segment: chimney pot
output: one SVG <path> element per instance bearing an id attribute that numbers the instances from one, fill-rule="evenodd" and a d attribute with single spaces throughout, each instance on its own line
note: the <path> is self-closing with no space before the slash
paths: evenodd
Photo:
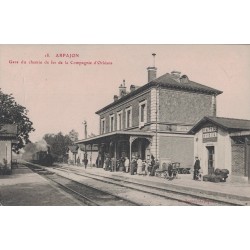
<path id="1" fill-rule="evenodd" d="M 189 79 L 187 75 L 182 75 L 180 79 L 180 83 L 188 83 L 189 81 Z"/>
<path id="2" fill-rule="evenodd" d="M 154 53 L 152 54 L 153 58 L 153 67 L 149 67 L 147 68 L 148 72 L 148 82 L 150 82 L 154 80 L 155 78 L 156 80 L 157 74 L 157 68 L 155 66 L 155 58 L 156 54 Z"/>
<path id="3" fill-rule="evenodd" d="M 121 97 L 125 95 L 126 95 L 126 91 L 125 80 L 123 80 L 123 84 L 120 85 L 119 90 L 119 97 Z"/>
<path id="4" fill-rule="evenodd" d="M 116 95 L 114 95 L 114 101 L 117 101 L 118 100 L 118 96 Z"/>
<path id="5" fill-rule="evenodd" d="M 136 89 L 135 85 L 131 85 L 130 88 L 130 92 L 132 92 Z"/>

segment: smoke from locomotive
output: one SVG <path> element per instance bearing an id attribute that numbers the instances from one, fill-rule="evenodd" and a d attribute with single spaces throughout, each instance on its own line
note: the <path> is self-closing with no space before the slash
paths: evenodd
<path id="1" fill-rule="evenodd" d="M 22 156 L 23 159 L 27 161 L 46 166 L 52 165 L 54 161 L 52 156 L 50 152 L 50 146 L 43 140 L 40 141 L 35 143 L 30 143 L 25 146 L 23 155 Z"/>

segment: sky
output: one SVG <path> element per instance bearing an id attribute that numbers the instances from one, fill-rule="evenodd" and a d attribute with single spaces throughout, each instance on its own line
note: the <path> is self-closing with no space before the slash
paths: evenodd
<path id="1" fill-rule="evenodd" d="M 174 70 L 180 71 L 188 76 L 190 80 L 221 90 L 224 93 L 217 97 L 217 116 L 245 119 L 250 119 L 250 100 L 249 96 L 250 90 L 250 45 L 245 45 L 0 45 L 0 87 L 4 93 L 12 93 L 18 103 L 26 107 L 29 111 L 28 115 L 36 130 L 29 137 L 34 142 L 40 140 L 47 133 L 57 133 L 61 131 L 66 134 L 74 128 L 79 134 L 79 140 L 85 136 L 82 121 L 86 120 L 88 124 L 88 133 L 99 134 L 99 121 L 95 112 L 113 101 L 113 96 L 118 93 L 118 87 L 125 78 L 127 90 L 131 84 L 142 86 L 147 83 L 147 67 L 153 64 L 152 53 L 156 53 L 155 63 L 157 68 L 157 77 Z M 57 57 L 56 54 L 76 54 L 78 57 Z M 87 65 L 71 64 L 71 62 L 92 62 Z M 33 64 L 38 61 L 42 64 Z M 56 64 L 51 64 L 52 60 Z M 58 64 L 59 60 L 63 64 Z"/>

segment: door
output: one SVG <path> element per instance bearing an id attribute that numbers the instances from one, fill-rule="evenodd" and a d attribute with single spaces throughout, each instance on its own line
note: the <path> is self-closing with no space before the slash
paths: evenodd
<path id="1" fill-rule="evenodd" d="M 214 157 L 215 155 L 214 146 L 207 146 L 208 158 L 208 174 L 212 174 L 214 171 L 214 161 L 215 157 Z"/>

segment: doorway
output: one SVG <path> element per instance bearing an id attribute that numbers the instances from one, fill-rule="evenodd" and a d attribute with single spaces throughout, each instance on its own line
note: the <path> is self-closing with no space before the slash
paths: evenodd
<path id="1" fill-rule="evenodd" d="M 215 157 L 215 153 L 214 146 L 207 146 L 206 149 L 207 147 L 208 159 L 207 157 L 208 161 L 208 174 L 213 174 L 214 172 L 215 165 L 214 167 L 215 162 L 214 161 Z"/>

